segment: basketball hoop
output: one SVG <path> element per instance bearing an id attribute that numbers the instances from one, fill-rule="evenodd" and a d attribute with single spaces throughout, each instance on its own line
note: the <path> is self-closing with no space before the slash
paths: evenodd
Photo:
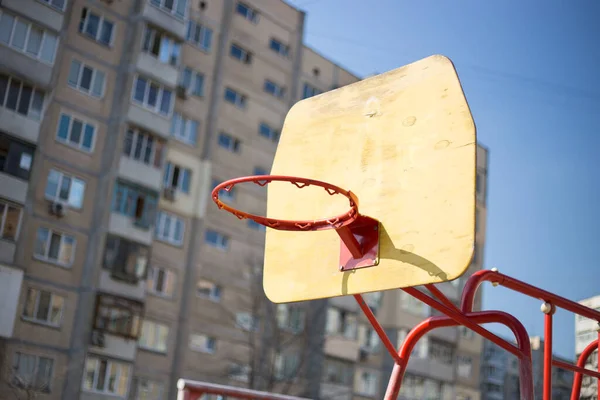
<path id="1" fill-rule="evenodd" d="M 212 198 L 218 207 L 233 214 L 240 220 L 249 219 L 259 224 L 272 229 L 288 231 L 315 231 L 333 229 L 337 232 L 341 239 L 339 271 L 343 271 L 377 265 L 378 261 L 379 233 L 379 222 L 372 218 L 360 215 L 358 208 L 358 197 L 352 192 L 322 181 L 298 177 L 275 175 L 260 175 L 236 178 L 223 182 L 215 187 L 212 192 Z M 329 218 L 314 220 L 285 220 L 256 215 L 241 211 L 225 203 L 219 199 L 219 193 L 222 189 L 229 193 L 237 184 L 250 182 L 263 187 L 274 181 L 291 183 L 300 189 L 311 185 L 321 187 L 330 195 L 340 194 L 348 199 L 350 208 L 347 212 Z"/>

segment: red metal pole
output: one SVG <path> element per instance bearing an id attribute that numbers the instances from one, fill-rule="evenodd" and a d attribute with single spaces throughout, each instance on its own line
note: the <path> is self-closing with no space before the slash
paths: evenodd
<path id="1" fill-rule="evenodd" d="M 453 304 L 439 289 L 432 284 L 428 284 L 424 286 L 439 300 L 445 305 L 450 308 L 460 312 L 456 305 Z"/>
<path id="2" fill-rule="evenodd" d="M 577 362 L 577 367 L 584 368 L 587 360 L 592 353 L 597 350 L 600 345 L 600 340 L 597 339 L 586 347 L 581 354 Z M 572 389 L 571 400 L 579 400 L 580 396 L 582 380 L 582 371 L 576 371 L 574 376 Z"/>
<path id="3" fill-rule="evenodd" d="M 377 333 L 382 342 L 394 360 L 396 364 L 401 363 L 402 361 L 396 350 L 395 346 L 391 342 L 389 338 L 377 320 L 370 308 L 365 302 L 361 294 L 355 294 L 354 297 L 365 315 Z"/>
<path id="4" fill-rule="evenodd" d="M 596 360 L 597 358 L 597 369 L 599 373 L 600 371 L 600 330 L 598 331 L 597 346 L 597 351 L 598 349 Z M 597 395 L 597 399 L 600 399 L 600 378 L 598 378 L 597 381 L 597 390 L 598 394 Z"/>
<path id="5" fill-rule="evenodd" d="M 513 348 L 520 360 L 521 383 L 521 399 L 526 400 L 533 400 L 533 380 L 530 343 L 527 332 L 522 324 L 513 316 L 504 312 L 498 311 L 483 311 L 470 313 L 464 316 L 470 321 L 476 324 L 493 323 L 501 323 L 508 327 L 514 333 L 517 340 L 518 349 L 511 344 L 505 341 L 507 345 Z M 411 352 L 419 339 L 424 335 L 433 329 L 460 325 L 460 323 L 448 316 L 437 316 L 426 319 L 410 331 L 400 349 L 400 357 L 402 362 L 395 365 L 389 381 L 384 400 L 397 400 L 400 390 L 401 384 Z"/>
<path id="6" fill-rule="evenodd" d="M 543 303 L 541 309 L 544 314 L 544 353 L 543 376 L 543 400 L 552 400 L 552 354 L 553 316 L 555 309 L 553 305 L 549 303 Z"/>

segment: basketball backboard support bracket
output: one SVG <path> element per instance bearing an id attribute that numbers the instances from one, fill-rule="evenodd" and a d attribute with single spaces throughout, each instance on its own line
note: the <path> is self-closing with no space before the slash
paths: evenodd
<path id="1" fill-rule="evenodd" d="M 340 250 L 339 267 L 340 271 L 348 271 L 361 268 L 376 266 L 379 262 L 379 221 L 366 216 L 359 215 L 356 221 L 349 225 L 340 228 L 336 230 L 341 239 L 340 246 Z"/>

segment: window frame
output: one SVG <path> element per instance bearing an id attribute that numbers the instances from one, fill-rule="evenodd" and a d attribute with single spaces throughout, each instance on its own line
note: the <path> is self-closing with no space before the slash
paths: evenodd
<path id="1" fill-rule="evenodd" d="M 192 68 L 187 66 L 183 66 L 181 70 L 181 75 L 179 81 L 179 85 L 185 88 L 186 92 L 191 94 L 197 97 L 204 98 L 205 80 L 205 74 L 202 73 Z M 189 81 L 186 85 L 186 74 L 189 74 Z M 199 80 L 201 82 L 198 84 Z"/>
<path id="2" fill-rule="evenodd" d="M 237 154 L 241 153 L 242 141 L 234 136 L 224 131 L 220 131 L 217 140 L 218 145 L 222 148 L 227 150 L 232 153 Z"/>
<path id="3" fill-rule="evenodd" d="M 62 171 L 54 168 L 50 168 L 46 180 L 46 186 L 44 192 L 44 196 L 47 200 L 52 202 L 61 204 L 67 207 L 77 210 L 82 210 L 85 202 L 85 194 L 87 187 L 86 181 L 76 176 Z M 69 192 L 68 196 L 70 197 L 73 183 L 77 182 L 81 184 L 83 189 L 82 192 L 81 205 L 74 205 L 69 203 L 69 199 L 64 200 L 59 197 L 63 181 L 65 177 L 71 180 L 69 187 Z M 52 172 L 59 174 L 59 178 L 57 182 L 56 194 L 52 197 L 47 194 L 48 186 L 49 179 Z"/>
<path id="4" fill-rule="evenodd" d="M 230 57 L 238 61 L 243 64 L 247 65 L 251 65 L 253 60 L 253 53 L 249 50 L 233 41 L 230 45 L 229 54 Z M 234 54 L 234 50 L 239 51 L 239 57 Z"/>
<path id="5" fill-rule="evenodd" d="M 213 229 L 205 229 L 204 242 L 210 246 L 216 248 L 220 250 L 225 251 L 229 250 L 231 238 L 230 236 Z M 209 240 L 213 236 L 215 237 L 216 241 Z"/>
<path id="6" fill-rule="evenodd" d="M 6 241 L 14 243 L 18 240 L 22 223 L 23 217 L 23 207 L 17 203 L 13 203 L 2 198 L 0 198 L 0 204 L 4 206 L 4 208 L 0 214 L 0 240 Z M 4 230 L 8 213 L 9 207 L 14 208 L 19 210 L 19 216 L 17 224 L 15 231 L 14 239 L 9 239 L 4 236 Z"/>
<path id="7" fill-rule="evenodd" d="M 170 299 L 174 298 L 176 290 L 177 275 L 172 269 L 153 265 L 148 268 L 148 274 L 146 280 L 146 290 L 151 294 L 160 297 Z M 157 286 L 155 277 L 160 271 L 164 271 L 163 286 L 168 287 L 170 281 L 171 289 L 171 293 L 167 293 L 164 289 L 160 291 L 156 289 Z"/>
<path id="8" fill-rule="evenodd" d="M 36 235 L 34 243 L 34 248 L 33 257 L 37 260 L 67 268 L 71 268 L 74 262 L 77 248 L 77 240 L 75 236 L 67 234 L 62 231 L 56 230 L 42 226 L 39 226 L 36 231 Z M 60 236 L 59 248 L 58 252 L 59 256 L 65 241 L 65 237 L 72 239 L 72 251 L 68 262 L 66 263 L 59 262 L 58 259 L 53 259 L 49 257 L 50 247 L 53 234 Z M 41 230 L 46 230 L 48 236 L 45 245 L 45 254 L 43 255 L 36 253 L 37 241 Z"/>
<path id="9" fill-rule="evenodd" d="M 286 59 L 290 59 L 290 46 L 282 41 L 272 36 L 269 40 L 269 46 L 268 44 L 269 49 L 277 54 L 277 55 Z M 275 49 L 274 47 L 279 47 L 279 49 Z"/>
<path id="10" fill-rule="evenodd" d="M 210 53 L 213 46 L 214 30 L 204 24 L 200 23 L 193 19 L 190 19 L 187 24 L 186 33 L 186 41 L 201 51 L 206 53 Z M 199 39 L 197 42 L 194 36 L 199 28 Z M 195 31 L 193 36 L 192 31 Z"/>
<path id="11" fill-rule="evenodd" d="M 154 237 L 159 241 L 179 247 L 183 246 L 185 240 L 186 228 L 185 219 L 177 215 L 161 210 L 157 211 L 157 219 L 155 227 L 155 233 Z M 175 228 L 178 221 L 180 221 L 181 225 L 181 239 L 177 240 L 173 237 L 170 236 L 175 234 Z M 169 237 L 163 235 L 162 232 L 164 232 L 164 227 L 166 219 L 170 219 L 169 226 Z"/>
<path id="12" fill-rule="evenodd" d="M 191 333 L 189 339 L 189 346 L 190 350 L 208 354 L 212 354 L 216 353 L 217 347 L 217 338 L 206 334 L 200 333 Z M 212 343 L 212 346 L 207 345 L 205 346 L 194 346 L 192 342 L 193 342 L 194 337 L 204 339 L 205 344 Z"/>
<path id="13" fill-rule="evenodd" d="M 67 78 L 67 86 L 82 93 L 86 95 L 100 100 L 104 98 L 106 87 L 107 74 L 99 69 L 83 62 L 73 57 L 69 66 L 69 72 Z M 83 74 L 84 67 L 92 70 L 92 76 L 90 82 L 90 88 L 91 89 L 87 90 L 81 87 L 81 81 Z M 77 76 L 77 83 L 73 84 L 70 79 L 71 72 L 74 63 L 79 63 L 79 70 Z M 99 95 L 94 94 L 93 88 L 100 73 L 102 77 L 101 91 Z"/>
<path id="14" fill-rule="evenodd" d="M 0 106 L 7 111 L 18 114 L 24 117 L 35 121 L 40 122 L 44 116 L 45 112 L 46 99 L 45 92 L 39 89 L 34 85 L 14 77 L 9 74 L 0 72 L 0 78 L 6 77 L 6 86 L 4 96 L 0 100 Z M 12 86 L 13 81 L 19 82 L 19 91 L 14 110 L 7 106 L 9 91 Z M 27 110 L 26 114 L 22 114 L 19 110 L 21 103 L 21 99 L 24 85 L 31 89 L 31 96 L 27 106 Z M 41 107 L 39 111 L 39 114 L 31 113 L 36 95 L 41 98 Z"/>
<path id="15" fill-rule="evenodd" d="M 142 322 L 144 318 L 144 305 L 139 301 L 122 297 L 108 293 L 98 292 L 96 297 L 94 316 L 92 325 L 93 329 L 108 334 L 124 338 L 128 340 L 137 340 L 141 334 Z M 118 329 L 113 329 L 109 326 L 113 323 L 113 319 L 110 315 L 113 310 L 119 311 L 123 311 L 131 317 L 127 317 L 127 328 L 124 332 Z M 108 316 L 103 316 L 100 309 L 104 307 L 108 310 Z"/>
<path id="16" fill-rule="evenodd" d="M 52 393 L 52 385 L 54 378 L 56 360 L 52 357 L 48 357 L 36 354 L 26 352 L 16 351 L 13 354 L 11 373 L 11 382 L 19 387 L 23 387 L 39 392 L 46 393 Z M 15 383 L 15 375 L 16 370 L 15 366 L 18 365 L 18 361 L 21 356 L 31 357 L 35 357 L 35 366 L 32 375 L 34 378 L 38 376 L 39 370 L 40 359 L 45 359 L 51 361 L 51 368 L 49 376 L 47 378 L 48 380 L 46 389 L 35 389 L 35 386 L 30 384 L 28 385 L 23 385 L 19 382 L 20 383 Z"/>
<path id="17" fill-rule="evenodd" d="M 169 88 L 153 79 L 141 74 L 135 74 L 134 76 L 131 94 L 131 100 L 134 104 L 155 114 L 164 118 L 170 119 L 173 115 L 175 102 L 175 92 Z M 158 90 L 156 98 L 156 105 L 152 106 L 148 104 L 148 99 L 150 91 L 150 88 L 152 84 L 158 87 Z M 137 85 L 139 80 L 144 80 L 145 82 L 143 100 L 141 101 L 136 98 Z M 170 93 L 169 108 L 168 113 L 162 113 L 161 108 L 165 91 Z"/>
<path id="18" fill-rule="evenodd" d="M 129 135 L 131 132 L 131 145 L 129 153 L 127 151 L 126 153 L 127 147 L 124 143 L 122 155 L 136 162 L 141 163 L 154 168 L 161 169 L 164 161 L 164 155 L 167 153 L 164 151 L 165 145 L 164 140 L 158 136 L 138 128 L 129 126 L 125 133 L 124 141 L 127 141 Z M 152 147 L 150 150 L 150 158 L 148 162 L 144 161 L 144 156 L 148 147 L 149 138 L 152 138 Z M 135 158 L 136 148 L 139 140 L 143 140 L 140 146 L 140 158 Z"/>
<path id="19" fill-rule="evenodd" d="M 58 142 L 67 146 L 86 153 L 91 154 L 94 152 L 98 129 L 97 124 L 93 123 L 86 119 L 83 119 L 78 116 L 66 112 L 61 110 L 58 118 L 55 139 Z M 82 125 L 82 129 L 80 135 L 80 141 L 78 144 L 74 144 L 70 139 L 72 133 L 73 125 L 75 120 L 79 121 Z M 60 138 L 59 134 L 63 117 L 69 118 L 69 125 L 67 131 L 67 138 L 65 139 Z M 85 134 L 86 126 L 92 127 L 92 138 L 90 148 L 86 149 L 83 145 Z"/>
<path id="20" fill-rule="evenodd" d="M 177 191 L 186 195 L 191 195 L 192 177 L 192 169 L 172 162 L 171 161 L 167 161 L 164 168 L 163 181 L 163 188 L 168 188 L 173 189 Z M 177 183 L 173 184 L 173 180 L 175 173 L 175 169 L 179 170 L 177 179 Z M 185 188 L 185 180 L 187 175 L 187 188 Z"/>
<path id="21" fill-rule="evenodd" d="M 23 305 L 23 309 L 21 314 L 21 318 L 26 321 L 49 326 L 59 328 L 62 324 L 63 320 L 66 297 L 56 294 L 51 291 L 29 286 L 27 288 L 25 300 Z M 39 311 L 39 304 L 42 293 L 46 293 L 50 295 L 50 300 L 46 319 L 40 319 L 36 318 Z M 59 298 L 62 299 L 62 305 L 58 317 L 58 321 L 55 323 L 51 322 L 51 315 L 55 298 Z M 35 292 L 35 297 L 32 312 L 32 316 L 25 315 L 28 307 L 29 292 Z"/>
<path id="22" fill-rule="evenodd" d="M 214 302 L 220 302 L 222 295 L 222 290 L 223 290 L 222 286 L 210 280 L 201 278 L 196 282 L 196 295 L 199 297 L 210 300 Z M 210 291 L 207 295 L 201 292 L 199 286 L 203 283 L 211 285 Z"/>
<path id="23" fill-rule="evenodd" d="M 95 393 L 117 397 L 126 398 L 130 390 L 131 381 L 133 371 L 132 364 L 126 362 L 118 361 L 114 359 L 106 357 L 88 353 L 85 359 L 82 383 L 82 391 L 90 393 Z M 128 371 L 126 375 L 127 381 L 125 389 L 125 393 L 121 394 L 113 392 L 107 390 L 110 380 L 109 375 L 115 366 L 118 367 L 115 382 L 115 388 L 119 388 L 119 384 L 123 374 L 123 367 Z M 91 359 L 95 361 L 94 373 L 91 388 L 86 388 L 86 384 L 88 369 L 88 363 Z M 102 361 L 106 362 L 106 366 L 104 380 L 104 389 L 100 390 L 96 388 L 100 374 L 100 365 Z"/>
<path id="24" fill-rule="evenodd" d="M 272 126 L 265 122 L 261 122 L 259 123 L 258 132 L 259 136 L 260 136 L 274 143 L 278 143 L 280 136 L 280 132 L 272 127 Z"/>
<path id="25" fill-rule="evenodd" d="M 198 139 L 201 123 L 200 121 L 194 119 L 188 118 L 182 114 L 174 111 L 171 121 L 170 130 L 170 136 L 183 143 L 192 146 L 196 146 Z M 181 130 L 183 130 L 185 134 L 181 135 Z M 192 129 L 195 124 L 195 130 Z"/>
<path id="26" fill-rule="evenodd" d="M 64 12 L 66 8 L 68 0 L 64 0 L 62 8 L 60 7 L 58 7 L 53 4 L 52 5 L 53 0 L 37 0 L 40 2 L 54 9 L 59 11 Z"/>
<path id="27" fill-rule="evenodd" d="M 50 32 L 43 27 L 17 15 L 9 12 L 6 12 L 5 9 L 0 9 L 0 22 L 3 15 L 8 15 L 13 18 L 13 22 L 7 44 L 0 40 L 0 45 L 8 47 L 12 50 L 34 59 L 45 64 L 53 67 L 55 63 L 58 50 L 60 43 L 60 37 Z M 12 43 L 14 38 L 15 28 L 17 25 L 17 21 L 27 26 L 24 39 L 24 45 L 22 49 L 13 45 Z M 36 54 L 34 54 L 28 51 L 30 34 L 33 28 L 37 29 L 42 31 L 42 37 L 39 43 L 39 47 Z M 47 36 L 54 37 L 55 39 L 55 45 L 52 56 L 52 60 L 48 61 L 42 58 L 42 50 L 45 43 L 46 45 Z"/>
<path id="28" fill-rule="evenodd" d="M 146 229 L 150 229 L 155 221 L 155 215 L 158 208 L 159 200 L 158 193 L 123 180 L 117 179 L 114 186 L 113 197 L 111 204 L 111 212 L 124 216 L 132 220 L 135 226 Z M 140 218 L 137 217 L 138 209 L 138 202 L 141 197 L 143 203 Z M 131 210 L 127 210 L 130 198 L 132 201 Z M 120 191 L 122 198 L 118 198 Z"/>
<path id="29" fill-rule="evenodd" d="M 150 24 L 146 24 L 142 35 L 141 52 L 147 54 L 162 64 L 177 68 L 181 65 L 182 51 L 183 43 L 174 36 L 165 31 Z M 161 59 L 161 56 L 166 39 L 168 42 L 168 48 L 167 53 L 168 59 L 166 62 Z M 154 46 L 154 41 L 158 39 L 159 42 L 158 47 L 158 54 L 154 54 L 152 50 Z M 149 40 L 148 49 L 146 41 Z M 146 37 L 150 35 L 149 39 Z"/>
<path id="30" fill-rule="evenodd" d="M 260 12 L 256 9 L 250 6 L 246 2 L 238 1 L 235 7 L 235 13 L 243 18 L 248 21 L 252 22 L 254 24 L 258 24 L 260 17 Z M 245 9 L 244 14 L 239 8 Z"/>
<path id="31" fill-rule="evenodd" d="M 165 0 L 150 0 L 150 4 L 155 7 L 161 11 L 178 19 L 183 20 L 187 17 L 188 0 L 173 0 L 173 8 L 170 10 L 164 7 Z M 177 11 L 180 2 L 184 2 L 184 7 L 183 5 L 184 10 L 183 14 L 179 14 Z"/>
<path id="32" fill-rule="evenodd" d="M 248 96 L 228 86 L 225 86 L 224 91 L 224 98 L 225 102 L 236 107 L 241 110 L 246 110 L 248 105 Z M 232 94 L 235 98 L 234 101 L 230 101 L 227 97 L 228 93 Z"/>
<path id="33" fill-rule="evenodd" d="M 263 91 L 271 96 L 281 100 L 285 99 L 286 93 L 286 88 L 278 83 L 275 82 L 267 78 L 266 78 L 263 85 Z M 268 88 L 271 86 L 272 90 Z"/>
<path id="34" fill-rule="evenodd" d="M 81 13 L 79 17 L 78 29 L 78 33 L 92 40 L 98 44 L 111 48 L 113 47 L 116 35 L 117 25 L 113 20 L 105 18 L 104 13 L 99 13 L 95 11 L 92 11 L 91 7 L 82 7 Z M 90 14 L 93 14 L 98 17 L 98 30 L 95 37 L 86 32 L 89 21 Z M 107 43 L 100 41 L 101 34 L 104 28 L 104 23 L 106 22 L 112 25 L 111 36 L 109 42 Z M 85 12 L 85 20 L 82 26 L 82 17 Z"/>
<path id="35" fill-rule="evenodd" d="M 171 330 L 168 324 L 166 323 L 159 322 L 155 319 L 143 318 L 140 329 L 140 333 L 139 337 L 137 341 L 137 347 L 140 349 L 166 355 L 168 353 L 169 343 L 169 339 L 171 334 Z M 162 349 L 162 346 L 154 346 L 151 344 L 142 344 L 141 342 L 143 337 L 144 327 L 145 324 L 151 325 L 153 333 L 154 341 L 159 342 L 161 339 L 160 331 L 162 327 L 166 329 L 166 336 L 164 339 L 164 349 Z"/>

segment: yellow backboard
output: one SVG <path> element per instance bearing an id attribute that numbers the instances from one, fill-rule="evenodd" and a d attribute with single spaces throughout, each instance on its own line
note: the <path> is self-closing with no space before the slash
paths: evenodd
<path id="1" fill-rule="evenodd" d="M 271 174 L 296 176 L 324 181 L 353 192 L 358 196 L 360 214 L 379 220 L 379 256 L 377 265 L 345 272 L 339 271 L 340 239 L 335 230 L 296 232 L 267 229 L 264 270 L 264 290 L 269 299 L 275 303 L 299 301 L 392 289 L 453 280 L 463 274 L 471 261 L 474 246 L 475 214 L 476 129 L 456 72 L 450 60 L 442 56 L 432 56 L 420 61 L 299 102 L 292 107 L 285 120 Z M 300 189 L 288 183 L 274 183 L 268 186 L 267 217 L 284 219 L 319 219 L 339 214 L 348 208 L 348 201 L 341 196 L 328 196 L 322 188 L 310 187 Z"/>

